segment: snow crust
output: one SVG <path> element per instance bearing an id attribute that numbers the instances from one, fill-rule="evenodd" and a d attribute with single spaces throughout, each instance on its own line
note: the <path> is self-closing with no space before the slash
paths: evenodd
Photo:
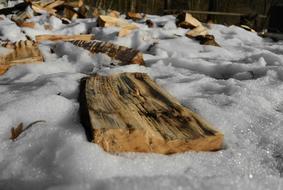
<path id="1" fill-rule="evenodd" d="M 14 41 L 26 39 L 24 33 L 33 38 L 39 34 L 77 34 L 89 32 L 95 34 L 97 39 L 110 41 L 114 43 L 141 50 L 144 54 L 146 66 L 131 65 L 125 66 L 113 66 L 109 57 L 102 54 L 92 55 L 87 51 L 67 43 L 59 43 L 44 42 L 40 46 L 46 61 L 42 64 L 16 65 L 0 78 L 0 190 L 27 189 L 67 190 L 110 189 L 213 189 L 283 190 L 283 71 L 283 42 L 274 43 L 235 26 L 212 25 L 208 32 L 213 34 L 221 47 L 203 46 L 194 41 L 183 36 L 186 30 L 175 27 L 173 16 L 148 16 L 158 25 L 165 27 L 149 29 L 146 25 L 139 24 L 140 29 L 136 30 L 127 37 L 117 38 L 117 28 L 95 28 L 95 19 L 87 19 L 75 21 L 69 25 L 62 24 L 60 20 L 44 15 L 30 18 L 37 22 L 36 29 L 18 28 L 8 17 L 0 22 L 0 39 Z M 146 72 L 183 104 L 199 114 L 224 133 L 225 141 L 224 149 L 218 152 L 202 153 L 190 152 L 168 156 L 153 154 L 144 154 L 132 153 L 112 155 L 105 152 L 97 145 L 87 142 L 84 130 L 79 121 L 78 111 L 79 107 L 78 98 L 80 79 L 88 74 L 98 73 L 107 75 L 121 72 Z M 22 133 L 14 143 L 9 139 L 10 129 L 23 122 L 25 126 L 37 120 L 45 120 Z M 46 22 L 54 28 L 49 32 L 43 28 Z M 50 47 L 55 53 L 51 54 Z M 3 47 L 0 52 L 6 51 Z"/>

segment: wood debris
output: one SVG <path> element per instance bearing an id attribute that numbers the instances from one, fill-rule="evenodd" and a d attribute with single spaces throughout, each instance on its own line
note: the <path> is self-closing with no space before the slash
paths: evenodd
<path id="1" fill-rule="evenodd" d="M 14 43 L 7 42 L 0 45 L 4 47 L 11 49 L 10 53 L 4 55 L 0 55 L 0 75 L 5 73 L 11 66 L 18 64 L 22 64 L 39 63 L 43 62 L 43 57 L 39 49 L 37 44 L 33 41 L 25 40 L 27 41 L 21 41 Z"/>
<path id="2" fill-rule="evenodd" d="M 87 35 L 38 35 L 34 38 L 36 38 L 36 42 L 41 43 L 39 42 L 46 41 L 70 41 L 77 40 L 90 41 L 94 39 L 94 36 L 90 34 L 85 34 Z"/>
<path id="3" fill-rule="evenodd" d="M 127 12 L 126 17 L 126 19 L 133 19 L 131 20 L 136 21 L 143 20 L 145 18 L 145 14 L 138 13 L 132 12 Z"/>
<path id="4" fill-rule="evenodd" d="M 188 151 L 214 151 L 222 148 L 223 138 L 223 134 L 213 128 L 197 114 L 182 106 L 178 101 L 159 86 L 145 74 L 139 73 L 123 73 L 118 75 L 104 76 L 97 75 L 83 79 L 81 83 L 80 99 L 80 108 L 81 120 L 86 131 L 89 140 L 100 145 L 105 151 L 113 153 L 124 152 L 151 152 L 165 154 L 170 154 Z"/>
<path id="5" fill-rule="evenodd" d="M 180 27 L 187 29 L 193 29 L 197 27 L 202 25 L 203 24 L 196 19 L 190 14 L 185 12 L 184 12 L 180 14 L 179 14 L 176 19 L 177 19 L 176 24 L 179 28 Z"/>
<path id="6" fill-rule="evenodd" d="M 153 28 L 154 26 L 153 20 L 152 22 L 150 19 L 147 19 L 146 22 L 146 26 L 147 24 L 148 28 Z"/>
<path id="7" fill-rule="evenodd" d="M 212 35 L 200 35 L 194 38 L 199 41 L 201 45 L 210 45 L 220 47 L 220 45 L 215 41 L 215 37 Z"/>
<path id="8" fill-rule="evenodd" d="M 176 21 L 177 26 L 188 29 L 190 29 L 185 35 L 189 38 L 194 39 L 200 42 L 201 45 L 209 45 L 221 47 L 220 46 L 215 40 L 215 37 L 212 35 L 210 35 L 207 28 L 203 26 L 201 22 L 200 22 L 196 19 L 191 15 L 191 14 L 184 12 L 177 16 L 177 23 Z"/>
<path id="9" fill-rule="evenodd" d="M 93 53 L 102 53 L 106 54 L 110 57 L 120 65 L 135 64 L 144 65 L 143 54 L 137 50 L 130 48 L 113 44 L 113 43 L 108 42 L 104 42 L 96 40 L 94 40 L 90 42 L 82 41 L 71 41 L 75 46 L 81 47 Z"/>
<path id="10" fill-rule="evenodd" d="M 206 28 L 201 25 L 202 26 L 199 26 L 187 32 L 185 35 L 190 38 L 194 38 L 198 36 L 203 36 L 208 35 L 208 32 Z"/>
<path id="11" fill-rule="evenodd" d="M 115 17 L 109 16 L 100 15 L 97 20 L 97 26 L 102 27 L 119 27 L 120 29 L 119 33 L 118 34 L 119 37 L 123 37 L 126 36 L 132 32 L 133 30 L 138 29 L 138 27 L 137 25 L 128 23 L 126 20 L 120 19 Z"/>

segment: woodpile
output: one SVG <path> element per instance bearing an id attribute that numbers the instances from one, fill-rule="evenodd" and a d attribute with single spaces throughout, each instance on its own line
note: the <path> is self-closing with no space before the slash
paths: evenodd
<path id="1" fill-rule="evenodd" d="M 145 74 L 139 73 L 124 73 L 116 75 L 104 76 L 97 75 L 90 77 L 84 78 L 81 84 L 80 99 L 80 108 L 81 120 L 85 128 L 89 140 L 100 145 L 105 151 L 113 153 L 122 152 L 151 152 L 163 154 L 170 154 L 188 151 L 214 151 L 222 148 L 223 138 L 223 134 L 214 129 L 197 114 L 182 106 L 178 101 L 159 86 Z"/>
<path id="2" fill-rule="evenodd" d="M 120 65 L 135 64 L 144 65 L 143 54 L 137 50 L 130 48 L 113 44 L 113 43 L 108 42 L 104 42 L 96 40 L 94 40 L 90 42 L 84 41 L 71 41 L 75 46 L 81 47 L 93 53 L 102 53 L 106 54 Z"/>
<path id="3" fill-rule="evenodd" d="M 2 55 L 0 55 L 0 74 L 4 74 L 11 66 L 18 64 L 24 64 L 39 63 L 43 62 L 43 57 L 39 49 L 37 44 L 33 41 L 25 40 L 27 41 L 21 41 L 14 43 L 9 42 L 3 43 L 0 45 L 11 50 L 8 54 Z"/>

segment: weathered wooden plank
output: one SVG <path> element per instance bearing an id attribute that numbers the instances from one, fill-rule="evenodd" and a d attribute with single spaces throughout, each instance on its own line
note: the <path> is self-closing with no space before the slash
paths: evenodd
<path id="1" fill-rule="evenodd" d="M 182 106 L 178 101 L 159 86 L 145 74 L 139 73 L 124 73 L 108 76 L 103 76 L 97 75 L 82 79 L 80 95 L 80 108 L 81 120 L 85 128 L 88 139 L 93 142 L 98 144 L 106 151 L 114 153 L 119 152 L 152 152 L 164 154 L 170 154 L 192 150 L 195 151 L 212 151 L 221 149 L 223 141 L 223 134 L 213 128 L 197 114 Z"/>
<path id="2" fill-rule="evenodd" d="M 35 38 L 38 43 L 42 42 L 43 41 L 70 41 L 77 40 L 90 41 L 94 39 L 94 36 L 89 34 L 85 34 L 87 35 L 37 35 Z"/>
<path id="3" fill-rule="evenodd" d="M 94 40 L 90 42 L 82 41 L 72 41 L 70 42 L 77 46 L 81 47 L 93 53 L 104 53 L 106 54 L 114 60 L 120 65 L 135 64 L 137 64 L 144 65 L 143 54 L 137 50 L 130 48 L 113 44 L 113 43 L 108 42 L 104 42 L 96 40 Z"/>
<path id="4" fill-rule="evenodd" d="M 11 49 L 10 53 L 4 55 L 0 55 L 0 75 L 5 73 L 11 66 L 18 64 L 23 64 L 38 63 L 43 62 L 43 57 L 36 43 L 32 41 L 27 40 L 25 41 L 21 41 L 14 43 L 6 42 L 8 43 L 2 43 L 1 46 L 4 47 Z"/>

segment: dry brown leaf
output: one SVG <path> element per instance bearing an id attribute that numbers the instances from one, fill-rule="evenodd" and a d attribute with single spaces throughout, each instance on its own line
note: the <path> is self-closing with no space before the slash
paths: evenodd
<path id="1" fill-rule="evenodd" d="M 41 122 L 47 122 L 43 120 L 37 120 L 39 121 L 35 121 L 31 123 L 24 128 L 23 122 L 22 124 L 21 122 L 16 128 L 12 127 L 11 130 L 11 134 L 10 139 L 14 141 L 16 140 L 18 136 L 19 136 L 25 131 L 34 125 Z"/>

